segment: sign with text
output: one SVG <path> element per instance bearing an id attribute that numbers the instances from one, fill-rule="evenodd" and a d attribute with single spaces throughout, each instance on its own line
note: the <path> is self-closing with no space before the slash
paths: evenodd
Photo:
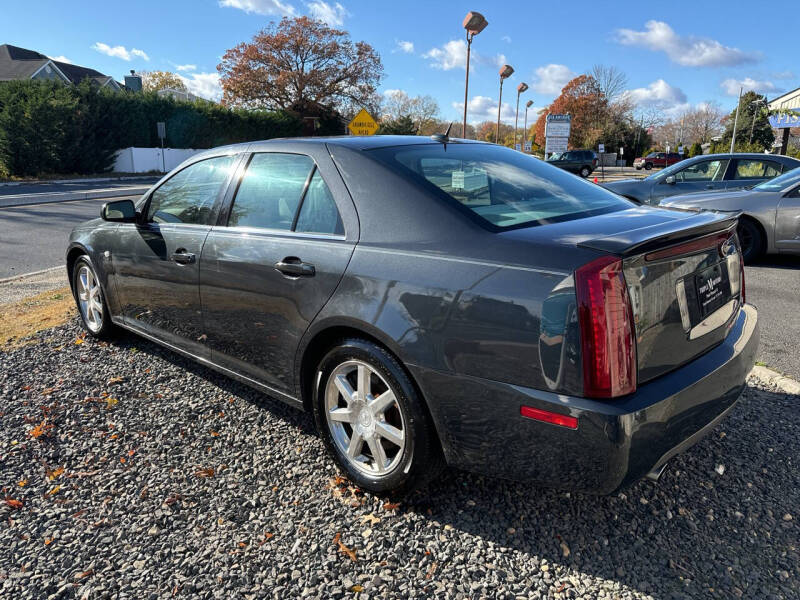
<path id="1" fill-rule="evenodd" d="M 780 113 L 769 117 L 769 123 L 774 128 L 787 128 L 800 127 L 800 108 L 790 109 L 797 112 L 793 114 L 791 113 Z"/>
<path id="2" fill-rule="evenodd" d="M 530 141 L 525 141 L 524 144 L 524 151 L 529 153 L 530 152 L 532 151 L 532 142 Z"/>
<path id="3" fill-rule="evenodd" d="M 546 137 L 569 137 L 571 125 L 571 115 L 549 114 L 546 118 L 546 129 L 545 133 Z"/>
<path id="4" fill-rule="evenodd" d="M 366 110 L 362 108 L 356 116 L 351 121 L 347 126 L 353 135 L 362 136 L 367 136 L 374 135 L 378 128 L 378 124 L 370 114 Z"/>
<path id="5" fill-rule="evenodd" d="M 598 144 L 598 150 L 600 154 L 605 153 L 605 147 L 603 143 L 599 143 L 601 144 Z"/>
<path id="6" fill-rule="evenodd" d="M 547 137 L 545 147 L 545 154 L 558 153 L 562 153 L 567 151 L 568 142 L 568 138 L 564 137 Z"/>

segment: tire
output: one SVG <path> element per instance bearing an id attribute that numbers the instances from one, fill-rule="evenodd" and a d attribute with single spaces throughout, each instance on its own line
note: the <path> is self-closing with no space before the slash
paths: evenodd
<path id="1" fill-rule="evenodd" d="M 750 219 L 746 218 L 740 218 L 737 228 L 737 234 L 741 246 L 743 259 L 746 264 L 751 264 L 763 255 L 764 249 L 764 237 L 758 225 Z"/>
<path id="2" fill-rule="evenodd" d="M 420 395 L 399 362 L 383 348 L 366 340 L 354 338 L 341 341 L 324 356 L 314 374 L 316 384 L 313 412 L 319 434 L 340 470 L 360 488 L 376 494 L 405 494 L 425 484 L 439 473 L 443 465 L 441 448 L 431 419 Z M 367 387 L 366 402 L 362 397 L 362 387 Z"/>
<path id="3" fill-rule="evenodd" d="M 82 255 L 74 263 L 72 273 L 72 291 L 81 320 L 83 328 L 92 336 L 99 339 L 110 339 L 118 332 L 117 328 L 112 322 L 100 281 L 88 256 Z"/>
<path id="4" fill-rule="evenodd" d="M 645 165 L 645 169 L 649 171 L 650 170 L 652 170 L 653 166 L 653 164 L 651 163 L 646 163 Z"/>
<path id="5" fill-rule="evenodd" d="M 592 170 L 585 166 L 581 168 L 580 172 L 580 176 L 584 178 L 588 178 L 591 174 Z"/>
<path id="6" fill-rule="evenodd" d="M 638 170 L 642 170 L 642 167 L 640 166 L 636 166 L 635 168 L 638 172 Z"/>

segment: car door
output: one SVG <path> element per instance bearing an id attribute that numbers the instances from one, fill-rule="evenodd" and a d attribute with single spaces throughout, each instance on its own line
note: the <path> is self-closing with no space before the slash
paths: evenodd
<path id="1" fill-rule="evenodd" d="M 734 159 L 734 163 L 727 177 L 726 189 L 731 190 L 741 189 L 750 187 L 781 174 L 782 169 L 782 165 L 776 161 L 764 159 L 744 158 Z"/>
<path id="2" fill-rule="evenodd" d="M 199 292 L 199 260 L 204 242 L 216 218 L 221 199 L 238 157 L 235 153 L 196 161 L 175 173 L 149 194 L 138 223 L 121 224 L 112 249 L 112 262 L 114 270 L 114 282 L 121 304 L 121 310 L 125 323 L 170 344 L 199 356 L 206 356 Z"/>
<path id="3" fill-rule="evenodd" d="M 358 235 L 357 219 L 349 195 L 324 146 L 300 146 L 302 151 L 292 152 L 288 143 L 278 151 L 255 152 L 243 168 L 238 188 L 229 200 L 227 211 L 210 233 L 203 248 L 200 264 L 200 294 L 206 331 L 213 361 L 282 393 L 293 395 L 294 359 L 301 338 L 316 315 L 334 292 L 350 260 Z"/>
<path id="4" fill-rule="evenodd" d="M 718 159 L 701 160 L 693 163 L 671 174 L 674 179 L 673 183 L 668 182 L 668 177 L 662 176 L 653 189 L 653 195 L 654 203 L 658 204 L 664 198 L 676 195 L 716 190 L 724 190 L 726 184 L 724 177 L 728 164 L 728 159 Z"/>
<path id="5" fill-rule="evenodd" d="M 776 247 L 779 251 L 800 252 L 800 185 L 780 198 L 776 211 L 775 242 Z"/>

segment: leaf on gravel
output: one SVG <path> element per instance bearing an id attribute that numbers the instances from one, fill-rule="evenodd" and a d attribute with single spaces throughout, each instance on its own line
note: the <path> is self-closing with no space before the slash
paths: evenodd
<path id="1" fill-rule="evenodd" d="M 20 487 L 25 487 L 23 486 L 27 485 L 28 481 L 27 479 L 23 479 L 23 480 L 18 481 L 17 485 Z"/>
<path id="2" fill-rule="evenodd" d="M 53 425 L 47 423 L 46 419 L 45 419 L 28 432 L 30 436 L 36 439 L 45 434 L 49 430 L 53 428 Z"/>
<path id="3" fill-rule="evenodd" d="M 438 566 L 438 564 L 435 560 L 431 565 L 426 574 L 426 579 L 431 579 L 435 572 Z"/>
<path id="4" fill-rule="evenodd" d="M 400 503 L 395 503 L 387 502 L 383 505 L 383 509 L 388 511 L 395 510 L 400 507 Z"/>
<path id="5" fill-rule="evenodd" d="M 23 506 L 23 502 L 19 500 L 7 498 L 3 500 L 7 505 L 14 509 L 20 510 Z"/>
<path id="6" fill-rule="evenodd" d="M 341 540 L 341 533 L 337 532 L 335 536 L 333 542 L 338 545 L 338 550 L 349 557 L 353 562 L 357 562 L 357 557 L 356 552 L 352 549 L 347 547 Z"/>
<path id="7" fill-rule="evenodd" d="M 52 481 L 59 477 L 59 476 L 63 474 L 64 470 L 64 467 L 59 467 L 54 470 L 46 470 L 46 474 L 49 480 Z"/>
<path id="8" fill-rule="evenodd" d="M 47 546 L 51 544 L 53 540 L 53 538 L 45 538 L 44 540 L 44 544 Z"/>
<path id="9" fill-rule="evenodd" d="M 81 338 L 79 338 L 75 340 L 74 344 L 76 345 L 80 345 L 85 343 L 85 340 Z"/>
<path id="10" fill-rule="evenodd" d="M 362 516 L 360 519 L 362 523 L 369 523 L 370 525 L 374 525 L 380 522 L 382 520 L 374 515 L 375 514 L 370 513 L 370 514 Z"/>
<path id="11" fill-rule="evenodd" d="M 118 399 L 114 398 L 115 397 L 108 396 L 106 399 L 107 409 L 110 409 L 109 410 L 114 407 L 118 403 Z"/>
<path id="12" fill-rule="evenodd" d="M 56 486 L 46 493 L 46 495 L 52 496 L 58 493 L 58 492 L 61 488 L 61 486 L 60 485 L 56 485 Z"/>
<path id="13" fill-rule="evenodd" d="M 108 385 L 113 385 L 121 383 L 125 381 L 125 377 L 119 376 L 114 376 L 116 377 L 111 377 L 108 381 Z"/>
<path id="14" fill-rule="evenodd" d="M 561 548 L 563 557 L 565 558 L 569 557 L 570 553 L 570 549 L 564 540 L 561 540 L 560 543 Z"/>
<path id="15" fill-rule="evenodd" d="M 195 472 L 195 476 L 202 478 L 209 478 L 214 477 L 215 473 L 215 469 L 208 467 L 210 468 L 199 469 Z"/>
<path id="16" fill-rule="evenodd" d="M 364 588 L 360 585 L 356 584 L 350 587 L 350 591 L 355 592 L 355 593 L 362 592 Z"/>
<path id="17" fill-rule="evenodd" d="M 210 433 L 211 436 L 214 437 L 218 437 L 220 435 L 217 431 L 211 430 Z"/>

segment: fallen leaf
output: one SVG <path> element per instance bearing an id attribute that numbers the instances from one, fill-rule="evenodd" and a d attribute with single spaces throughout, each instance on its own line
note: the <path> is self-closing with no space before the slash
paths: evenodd
<path id="1" fill-rule="evenodd" d="M 115 376 L 117 377 L 113 377 L 108 380 L 108 385 L 113 385 L 124 382 L 125 378 L 121 376 Z"/>
<path id="2" fill-rule="evenodd" d="M 38 438 L 43 435 L 49 430 L 53 428 L 53 425 L 47 423 L 46 418 L 27 433 L 34 438 Z"/>
<path id="3" fill-rule="evenodd" d="M 44 543 L 46 546 L 51 544 L 53 540 L 53 538 L 45 538 Z"/>
<path id="4" fill-rule="evenodd" d="M 438 563 L 434 561 L 431 565 L 426 574 L 426 579 L 431 579 L 431 578 L 434 574 L 437 568 L 438 564 Z"/>
<path id="5" fill-rule="evenodd" d="M 23 487 L 26 485 L 27 485 L 28 481 L 27 479 L 22 479 L 24 480 L 20 480 L 17 484 L 18 486 Z"/>
<path id="6" fill-rule="evenodd" d="M 216 431 L 212 431 L 214 430 L 210 431 L 210 435 L 213 437 L 218 437 L 220 434 Z"/>
<path id="7" fill-rule="evenodd" d="M 60 485 L 57 485 L 48 492 L 45 494 L 51 496 L 57 494 L 61 487 Z"/>
<path id="8" fill-rule="evenodd" d="M 339 551 L 348 556 L 353 562 L 357 562 L 357 557 L 356 552 L 352 549 L 348 548 L 341 540 L 341 533 L 337 532 L 333 540 L 335 544 L 337 544 Z"/>
<path id="9" fill-rule="evenodd" d="M 239 542 L 239 544 L 238 544 L 240 548 L 243 548 L 247 546 L 247 543 L 245 542 Z"/>
<path id="10" fill-rule="evenodd" d="M 367 523 L 367 521 L 370 525 L 374 525 L 380 522 L 381 519 L 375 516 L 374 514 L 370 513 L 370 514 L 362 516 L 360 519 L 362 523 Z"/>
<path id="11" fill-rule="evenodd" d="M 85 578 L 94 574 L 94 570 L 89 570 L 75 575 L 74 579 L 81 579 Z"/>
<path id="12" fill-rule="evenodd" d="M 350 591 L 358 593 L 358 592 L 362 592 L 364 588 L 360 585 L 356 584 L 350 587 Z"/>
<path id="13" fill-rule="evenodd" d="M 5 503 L 12 508 L 15 509 L 20 510 L 23 506 L 23 502 L 19 500 L 7 498 L 3 500 L 5 501 Z"/>
<path id="14" fill-rule="evenodd" d="M 383 509 L 388 511 L 389 510 L 395 510 L 400 507 L 400 503 L 394 503 L 388 502 L 383 505 Z"/>
<path id="15" fill-rule="evenodd" d="M 107 409 L 110 409 L 118 403 L 118 399 L 108 396 L 106 399 Z"/>
<path id="16" fill-rule="evenodd" d="M 565 541 L 561 540 L 560 543 L 561 548 L 563 557 L 565 558 L 569 557 L 570 553 L 570 550 L 568 546 Z"/>
<path id="17" fill-rule="evenodd" d="M 48 479 L 52 481 L 59 477 L 64 471 L 64 467 L 59 467 L 56 469 L 51 471 L 49 470 L 46 471 L 46 476 L 47 474 Z"/>
<path id="18" fill-rule="evenodd" d="M 120 457 L 120 461 L 123 465 L 126 461 L 126 459 L 124 457 Z"/>
<path id="19" fill-rule="evenodd" d="M 131 449 L 128 453 L 128 456 L 131 457 L 135 454 L 135 450 Z"/>
<path id="20" fill-rule="evenodd" d="M 76 345 L 80 345 L 86 342 L 85 341 L 85 340 L 79 338 L 75 340 L 74 344 Z"/>
<path id="21" fill-rule="evenodd" d="M 209 467 L 209 468 L 200 469 L 195 472 L 195 476 L 203 478 L 209 478 L 213 477 L 215 473 L 214 469 Z"/>

